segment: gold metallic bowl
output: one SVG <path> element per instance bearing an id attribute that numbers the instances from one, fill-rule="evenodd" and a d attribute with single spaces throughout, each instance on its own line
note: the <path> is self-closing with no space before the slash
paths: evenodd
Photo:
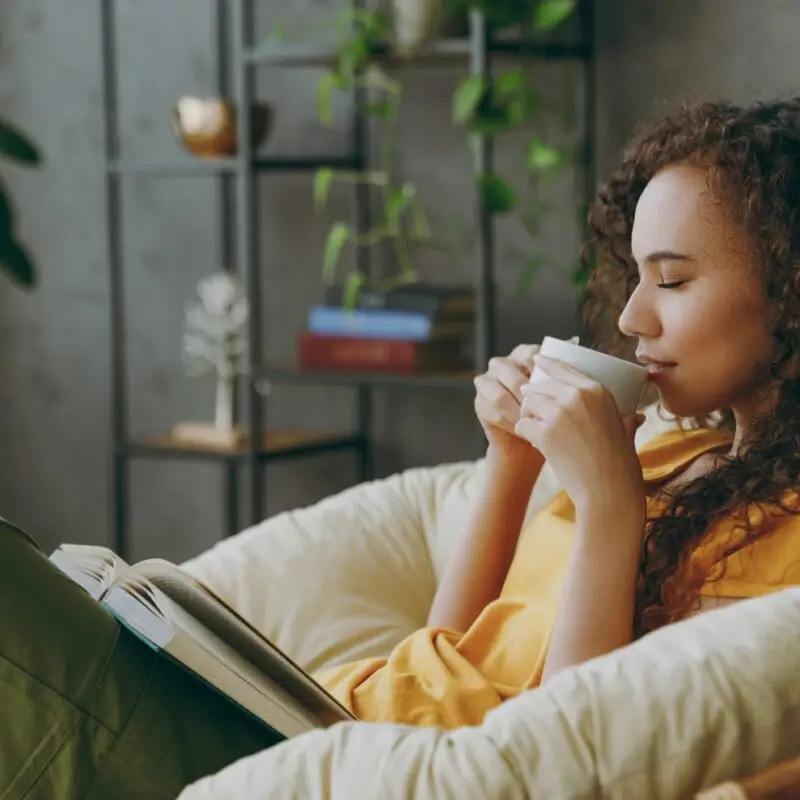
<path id="1" fill-rule="evenodd" d="M 215 158 L 235 156 L 238 152 L 237 139 L 237 111 L 235 103 L 219 98 L 205 98 L 185 96 L 179 99 L 172 109 L 172 127 L 177 138 L 188 151 L 200 158 Z M 270 130 L 272 122 L 272 110 L 270 106 L 262 103 L 254 103 L 251 107 L 250 115 L 251 125 L 251 146 L 255 150 L 264 142 Z"/>

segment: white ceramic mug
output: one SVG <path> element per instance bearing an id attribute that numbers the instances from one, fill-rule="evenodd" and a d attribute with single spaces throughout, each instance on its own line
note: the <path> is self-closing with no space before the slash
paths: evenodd
<path id="1" fill-rule="evenodd" d="M 648 373 L 646 367 L 603 353 L 587 348 L 575 343 L 545 336 L 539 349 L 542 355 L 564 362 L 603 386 L 611 393 L 622 416 L 626 416 L 636 411 L 647 382 Z M 534 383 L 549 378 L 544 372 L 535 366 L 529 382 Z"/>

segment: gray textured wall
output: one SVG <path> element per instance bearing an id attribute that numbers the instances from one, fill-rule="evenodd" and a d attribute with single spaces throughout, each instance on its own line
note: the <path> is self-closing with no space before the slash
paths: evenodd
<path id="1" fill-rule="evenodd" d="M 681 99 L 725 99 L 742 102 L 798 92 L 797 69 L 797 41 L 800 34 L 800 5 L 794 0 L 671 0 L 667 2 L 644 0 L 634 3 L 623 0 L 597 0 L 598 83 L 600 108 L 597 130 L 598 157 L 601 169 L 608 169 L 635 122 L 672 106 Z"/>
<path id="2" fill-rule="evenodd" d="M 98 0 L 3 0 L 0 4 L 0 110 L 35 134 L 47 154 L 47 167 L 38 173 L 2 166 L 18 204 L 21 228 L 40 263 L 42 282 L 36 293 L 25 296 L 0 280 L 0 411 L 0 513 L 23 524 L 49 548 L 62 539 L 101 542 L 108 534 L 109 370 L 109 321 L 105 245 Z M 790 88 L 800 15 L 792 0 L 674 0 L 670 3 L 598 0 L 600 166 L 605 168 L 637 117 L 692 91 L 748 98 Z M 124 192 L 127 307 L 132 429 L 138 433 L 163 431 L 180 418 L 204 418 L 212 414 L 212 387 L 182 377 L 178 347 L 183 303 L 199 277 L 217 269 L 218 234 L 214 184 L 206 179 L 128 177 Z M 123 146 L 126 157 L 157 158 L 179 154 L 167 123 L 169 106 L 180 93 L 213 93 L 212 0 L 118 0 Z M 267 351 L 275 359 L 290 359 L 308 306 L 320 299 L 319 262 L 328 219 L 313 216 L 309 176 L 274 176 L 260 184 Z M 439 68 L 410 78 L 400 129 L 398 161 L 402 173 L 418 183 L 435 228 L 470 232 L 472 219 L 467 158 L 462 139 L 448 124 L 450 97 L 459 70 Z M 160 555 L 179 560 L 208 546 L 221 534 L 220 477 L 213 465 L 138 460 L 132 469 L 134 556 Z M 474 457 L 476 437 L 469 395 L 398 390 L 377 392 L 378 473 L 386 474 L 410 465 Z M 541 273 L 529 297 L 515 295 L 515 276 L 529 245 L 517 222 L 503 219 L 498 226 L 500 344 L 505 350 L 519 340 L 572 332 L 573 292 L 558 270 Z M 259 72 L 259 95 L 275 105 L 278 123 L 265 152 L 276 154 L 342 152 L 347 142 L 346 107 L 339 107 L 335 131 L 321 130 L 314 115 L 317 70 L 266 70 Z M 345 486 L 355 476 L 352 456 L 341 454 L 268 467 L 269 513 L 308 503 Z M 270 423 L 279 425 L 348 427 L 353 421 L 352 393 L 347 389 L 278 388 L 267 405 Z M 537 81 L 554 106 L 552 130 L 576 135 L 573 116 L 580 71 L 566 65 L 537 65 Z M 558 209 L 543 235 L 548 249 L 570 260 L 577 238 L 568 177 L 557 188 Z M 449 281 L 468 278 L 474 265 L 468 257 L 434 255 L 421 266 L 428 277 Z M 317 20 L 330 6 L 307 0 L 291 5 L 293 21 Z M 519 163 L 522 139 L 500 143 L 499 162 L 512 170 Z M 262 3 L 258 31 L 266 33 L 278 3 Z M 346 212 L 346 194 L 335 194 L 334 211 Z"/>

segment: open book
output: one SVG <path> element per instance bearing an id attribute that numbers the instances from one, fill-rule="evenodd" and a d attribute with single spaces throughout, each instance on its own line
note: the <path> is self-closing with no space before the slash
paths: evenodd
<path id="1" fill-rule="evenodd" d="M 152 559 L 129 565 L 108 549 L 96 546 L 62 545 L 49 557 L 54 564 L 98 601 L 124 625 L 153 648 L 171 658 L 286 738 L 354 717 L 306 673 L 206 586 L 185 571 L 164 560 Z"/>

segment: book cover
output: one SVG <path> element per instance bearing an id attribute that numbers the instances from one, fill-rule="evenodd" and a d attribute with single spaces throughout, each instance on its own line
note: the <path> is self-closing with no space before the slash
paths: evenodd
<path id="1" fill-rule="evenodd" d="M 305 369 L 331 369 L 397 372 L 410 374 L 418 372 L 468 369 L 469 359 L 462 342 L 455 340 L 436 342 L 423 342 L 383 339 L 324 336 L 307 332 L 300 334 L 298 343 L 299 365 Z"/>
<path id="2" fill-rule="evenodd" d="M 425 314 L 407 311 L 392 311 L 380 309 L 348 309 L 323 306 L 310 308 L 307 325 L 309 332 L 329 336 L 421 341 L 450 338 L 461 338 L 469 334 L 473 329 L 472 320 L 439 321 Z"/>

